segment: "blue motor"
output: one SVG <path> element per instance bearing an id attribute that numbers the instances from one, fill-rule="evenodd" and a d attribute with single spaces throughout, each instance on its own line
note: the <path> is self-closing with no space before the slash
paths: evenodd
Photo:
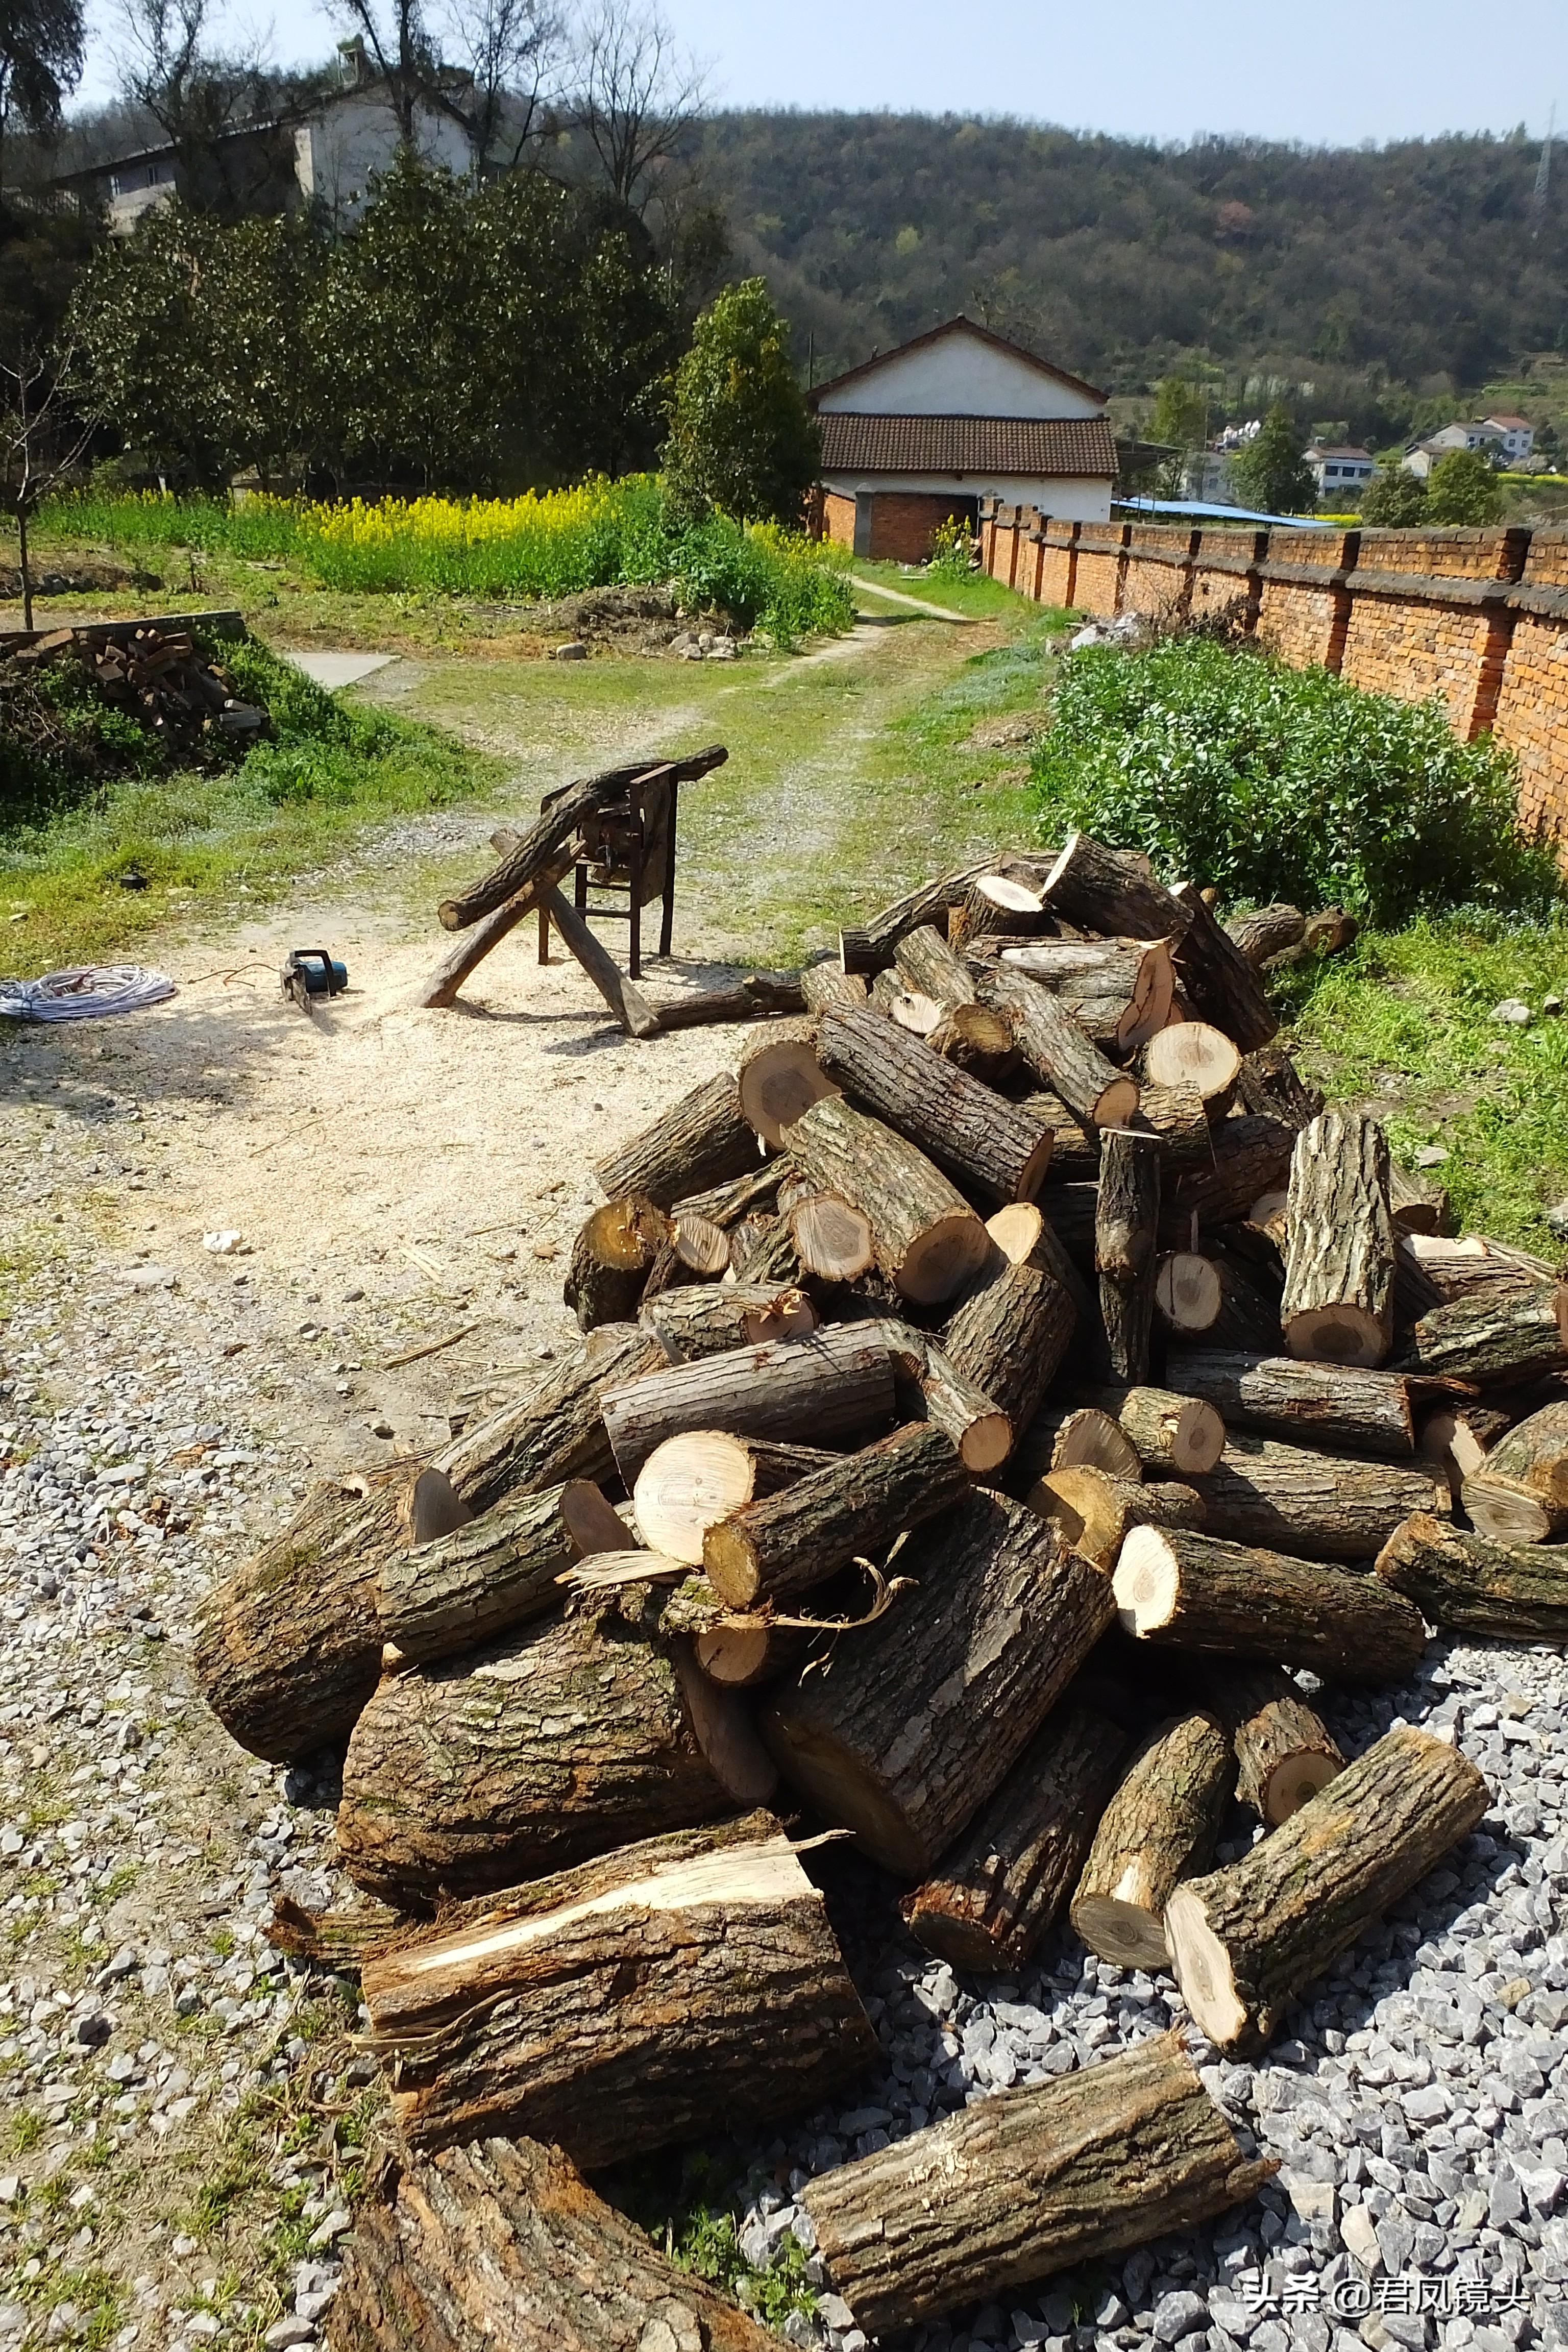
<path id="1" fill-rule="evenodd" d="M 282 992 L 307 1012 L 312 1011 L 314 1000 L 333 997 L 348 988 L 347 966 L 322 949 L 291 950 L 281 974 Z"/>

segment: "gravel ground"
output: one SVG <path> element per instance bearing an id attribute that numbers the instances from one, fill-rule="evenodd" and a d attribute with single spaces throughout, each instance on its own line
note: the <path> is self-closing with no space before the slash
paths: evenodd
<path id="1" fill-rule="evenodd" d="M 354 2053 L 355 1990 L 279 1962 L 260 1931 L 279 1891 L 316 1906 L 331 1897 L 330 1782 L 252 1763 L 220 1735 L 190 1689 L 187 1653 L 197 1597 L 303 1494 L 312 1464 L 367 1450 L 364 1365 L 407 1330 L 406 1302 L 310 1265 L 208 1259 L 201 1281 L 137 1250 L 143 1209 L 191 1171 L 163 1176 L 134 1090 L 93 1093 L 56 1039 L 11 1055 L 0 1161 L 9 1183 L 0 1346 L 0 1757 L 7 1781 L 0 1843 L 0 2352 L 19 2340 L 163 2347 L 313 2342 L 382 2100 L 373 2065 Z M 1324 1706 L 1347 1752 L 1403 1719 L 1447 1729 L 1489 1776 L 1496 1804 L 1485 1825 L 1290 2020 L 1264 2064 L 1206 2064 L 1205 2078 L 1241 2128 L 1282 2161 L 1277 2182 L 1228 2225 L 1136 2251 L 1121 2266 L 911 2335 L 900 2352 L 1142 2347 L 1481 2347 L 1568 2343 L 1568 1953 L 1560 1914 L 1568 1858 L 1560 1816 L 1564 1676 L 1556 1653 L 1436 1646 L 1405 1689 Z M 1093 2063 L 1183 2016 L 1172 1985 L 1100 1965 L 1064 1933 L 1018 1982 L 955 1979 L 902 1934 L 889 1883 L 840 1853 L 814 1858 L 883 2042 L 886 2069 L 845 2112 L 820 2115 L 759 2154 L 742 2244 L 760 2265 L 789 2228 L 810 2239 L 793 2200 L 805 2179 L 1001 2088 Z M 526 1354 L 560 1343 L 559 1268 L 542 1265 L 509 1334 Z M 847 2311 L 825 2295 L 816 2325 L 792 2318 L 790 2340 L 861 2352 Z"/>

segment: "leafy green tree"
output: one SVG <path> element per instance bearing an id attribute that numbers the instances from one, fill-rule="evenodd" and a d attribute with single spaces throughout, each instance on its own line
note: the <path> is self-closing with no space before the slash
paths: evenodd
<path id="1" fill-rule="evenodd" d="M 662 465 L 674 511 L 696 516 L 712 508 L 742 520 L 772 520 L 786 526 L 798 525 L 805 499 L 818 472 L 820 439 L 788 353 L 788 331 L 760 277 L 724 289 L 697 320 L 690 348 L 677 371 Z"/>
<path id="2" fill-rule="evenodd" d="M 28 131 L 48 133 L 58 128 L 64 98 L 77 86 L 83 67 L 85 37 L 83 0 L 0 0 L 0 140 L 14 120 Z"/>
<path id="3" fill-rule="evenodd" d="M 1444 525 L 1478 526 L 1496 520 L 1503 510 L 1503 492 L 1489 460 L 1479 451 L 1455 448 L 1435 462 L 1427 479 L 1426 519 L 1433 523 Z"/>
<path id="4" fill-rule="evenodd" d="M 1149 425 L 1149 439 L 1184 450 L 1202 446 L 1206 435 L 1207 404 L 1200 386 L 1173 373 L 1162 379 L 1156 388 L 1155 404 Z"/>
<path id="5" fill-rule="evenodd" d="M 1307 512 L 1316 504 L 1316 481 L 1303 457 L 1300 433 L 1284 404 L 1277 402 L 1268 411 L 1255 438 L 1232 459 L 1230 469 L 1233 484 L 1243 501 L 1260 510 L 1276 513 Z"/>
<path id="6" fill-rule="evenodd" d="M 1427 520 L 1427 489 L 1425 480 L 1401 465 L 1381 466 L 1364 492 L 1362 508 L 1363 520 L 1373 527 L 1411 528 Z"/>

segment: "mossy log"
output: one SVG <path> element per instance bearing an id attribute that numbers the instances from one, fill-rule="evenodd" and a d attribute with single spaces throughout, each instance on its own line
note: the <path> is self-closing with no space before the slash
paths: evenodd
<path id="1" fill-rule="evenodd" d="M 1139 1746 L 1101 1812 L 1071 1905 L 1072 1926 L 1091 1950 L 1124 1968 L 1160 1970 L 1170 1959 L 1163 1922 L 1166 1904 L 1179 1879 L 1207 1866 L 1236 1771 L 1232 1745 L 1212 1716 L 1194 1711 L 1155 1725 Z"/>

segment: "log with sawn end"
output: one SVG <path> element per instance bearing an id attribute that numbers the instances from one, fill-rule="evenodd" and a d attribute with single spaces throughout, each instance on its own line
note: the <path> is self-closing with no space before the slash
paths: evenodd
<path id="1" fill-rule="evenodd" d="M 1355 1683 L 1395 1683 L 1414 1670 L 1425 1648 L 1426 1635 L 1419 1611 L 1373 1578 L 1193 1532 L 1144 1527 L 1128 1533 L 1111 1582 L 1123 1630 L 1140 1639 L 1185 1649 L 1309 1668 L 1325 1678 Z"/>
<path id="2" fill-rule="evenodd" d="M 588 1213 L 574 1242 L 563 1294 L 565 1305 L 574 1310 L 580 1329 L 588 1332 L 605 1323 L 634 1320 L 651 1271 L 671 1232 L 670 1219 L 646 1196 L 628 1194 L 605 1202 Z"/>
<path id="3" fill-rule="evenodd" d="M 815 1043 L 817 1059 L 827 1076 L 949 1174 L 997 1203 L 1037 1196 L 1049 1167 L 1055 1137 L 1048 1124 L 1007 1100 L 917 1039 L 867 1010 L 826 1014 L 816 1026 Z"/>
<path id="4" fill-rule="evenodd" d="M 1322 1722 L 1306 1703 L 1294 1681 L 1279 1668 L 1233 1660 L 1205 1660 L 1197 1677 L 1205 1701 L 1232 1739 L 1237 1763 L 1237 1795 L 1271 1829 L 1289 1818 L 1343 1767 L 1344 1759 Z"/>
<path id="5" fill-rule="evenodd" d="M 867 1116 L 836 1095 L 816 1102 L 785 1131 L 788 1148 L 809 1184 L 858 1208 L 870 1223 L 877 1265 L 904 1297 L 918 1304 L 937 1304 L 952 1297 L 984 1264 L 992 1246 L 984 1224 L 970 1205 L 925 1154 L 879 1120 Z"/>
<path id="6" fill-rule="evenodd" d="M 1517 1423 L 1493 1445 L 1481 1465 L 1463 1482 L 1461 1499 L 1465 1512 L 1479 1535 L 1510 1545 L 1542 1545 L 1568 1536 L 1568 1401 L 1558 1399 Z"/>
<path id="7" fill-rule="evenodd" d="M 658 1552 L 693 1567 L 700 1565 L 708 1529 L 731 1514 L 840 1458 L 819 1448 L 736 1437 L 717 1428 L 694 1430 L 668 1438 L 646 1458 L 633 1487 L 634 1513 L 644 1541 Z"/>
<path id="8" fill-rule="evenodd" d="M 1509 1545 L 1458 1529 L 1435 1515 L 1417 1513 L 1393 1532 L 1377 1556 L 1376 1573 L 1386 1584 L 1413 1601 L 1427 1622 L 1441 1630 L 1511 1643 L 1568 1643 L 1568 1545 Z"/>
<path id="9" fill-rule="evenodd" d="M 1167 1719 L 1152 1727 L 1136 1750 L 1101 1813 L 1071 1905 L 1071 1924 L 1090 1950 L 1123 1968 L 1157 1971 L 1170 1966 L 1163 1916 L 1171 1893 L 1181 1878 L 1207 1867 L 1237 1769 L 1231 1743 L 1211 1715 L 1194 1712 Z"/>
<path id="10" fill-rule="evenodd" d="M 1073 1299 L 1054 1275 L 1031 1263 L 1009 1264 L 1005 1261 L 988 1276 L 978 1278 L 950 1317 L 942 1335 L 942 1350 L 953 1368 L 1006 1413 L 1015 1431 L 1024 1428 L 1035 1416 L 1068 1349 L 1079 1319 Z"/>
<path id="11" fill-rule="evenodd" d="M 1193 1480 L 1207 1507 L 1206 1532 L 1233 1542 L 1260 1546 L 1311 1559 L 1368 1561 L 1402 1519 L 1414 1511 L 1447 1511 L 1447 1483 L 1420 1460 L 1403 1465 L 1332 1455 L 1245 1432 L 1229 1433 L 1219 1463 Z"/>
<path id="12" fill-rule="evenodd" d="M 1413 1383 L 1398 1372 L 1309 1363 L 1283 1356 L 1260 1356 L 1233 1351 L 1172 1348 L 1167 1354 L 1166 1383 L 1173 1390 L 1209 1401 L 1228 1424 L 1306 1443 L 1319 1442 L 1394 1460 L 1413 1455 L 1416 1447 Z"/>
<path id="13" fill-rule="evenodd" d="M 1135 1081 L 1108 1060 L 1051 993 L 1012 967 L 984 967 L 975 980 L 983 1002 L 1001 1012 L 1011 1024 L 1017 1050 L 1029 1069 L 1086 1124 L 1100 1128 L 1118 1126 L 1130 1119 L 1138 1108 L 1139 1091 Z"/>
<path id="14" fill-rule="evenodd" d="M 1110 1477 L 1103 1472 L 1086 1465 L 1050 1470 L 1031 1486 L 1026 1498 L 1029 1508 L 1056 1525 L 1064 1542 L 1106 1573 L 1112 1570 L 1129 1530 L 1139 1526 L 1202 1528 L 1206 1520 L 1204 1499 L 1194 1489 L 1170 1479 L 1136 1484 Z"/>
<path id="15" fill-rule="evenodd" d="M 894 1375 L 886 1345 L 872 1324 L 831 1326 L 800 1339 L 747 1347 L 661 1369 L 605 1391 L 599 1401 L 616 1464 L 629 1492 L 653 1448 L 666 1439 L 692 1430 L 724 1429 L 735 1435 L 801 1443 L 852 1437 L 892 1420 Z"/>
<path id="16" fill-rule="evenodd" d="M 559 1602 L 558 1579 L 574 1562 L 593 1553 L 625 1549 L 626 1528 L 594 1482 L 580 1480 L 495 1504 L 483 1514 L 425 1544 L 395 1553 L 382 1565 L 374 1603 L 383 1638 L 396 1650 L 400 1664 L 426 1664 L 481 1643 L 532 1619 L 552 1613 Z"/>
<path id="17" fill-rule="evenodd" d="M 1521 1381 L 1547 1373 L 1568 1371 L 1568 1286 L 1553 1281 L 1528 1289 L 1457 1299 L 1425 1315 L 1406 1333 L 1394 1363 L 1397 1370 L 1465 1382 Z"/>
<path id="18" fill-rule="evenodd" d="M 708 1578 L 722 1600 L 741 1609 L 784 1601 L 831 1578 L 857 1559 L 868 1558 L 879 1567 L 897 1538 L 959 1503 L 969 1488 L 962 1456 L 947 1434 L 931 1423 L 914 1423 L 856 1453 L 840 1456 L 708 1525 L 700 1558 Z"/>
<path id="19" fill-rule="evenodd" d="M 737 1281 L 729 1283 L 687 1284 L 661 1294 L 644 1307 L 641 1320 L 656 1335 L 671 1364 L 688 1362 L 739 1347 L 808 1338 L 818 1327 L 819 1316 L 806 1294 L 796 1286 Z"/>
<path id="20" fill-rule="evenodd" d="M 1288 1236 L 1285 1285 L 1279 1312 L 1288 1352 L 1299 1358 L 1373 1368 L 1384 1363 L 1393 1342 L 1395 1244 L 1389 1199 L 1389 1156 L 1385 1133 L 1377 1120 L 1327 1111 L 1300 1131 L 1293 1149 L 1287 1213 Z"/>
<path id="21" fill-rule="evenodd" d="M 596 1164 L 595 1171 L 608 1200 L 641 1193 L 667 1211 L 677 1199 L 753 1172 L 759 1159 L 756 1136 L 742 1112 L 735 1079 L 727 1073 L 717 1075 L 679 1098 L 647 1129 Z"/>

